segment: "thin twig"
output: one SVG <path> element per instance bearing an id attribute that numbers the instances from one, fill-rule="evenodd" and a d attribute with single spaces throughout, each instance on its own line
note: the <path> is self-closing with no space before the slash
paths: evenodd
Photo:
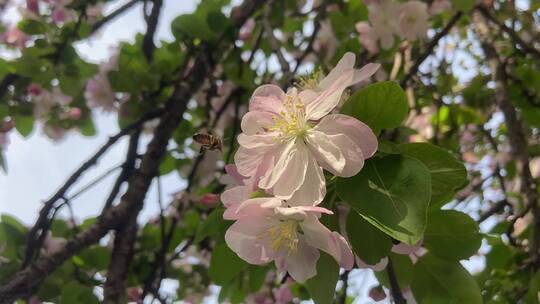
<path id="1" fill-rule="evenodd" d="M 400 84 L 403 87 L 405 87 L 411 78 L 417 73 L 420 66 L 432 53 L 438 44 L 440 40 L 448 34 L 452 28 L 460 19 L 463 15 L 463 13 L 458 11 L 459 12 L 455 13 L 445 27 L 438 33 L 437 33 L 427 45 L 425 50 L 415 61 L 408 72 L 401 81 Z"/>
<path id="2" fill-rule="evenodd" d="M 390 257 L 388 257 L 388 263 L 386 269 L 388 277 L 390 282 L 391 288 L 391 293 L 394 300 L 396 304 L 406 304 L 406 301 L 399 286 L 399 285 L 393 265 L 392 261 Z"/>
<path id="3" fill-rule="evenodd" d="M 142 1 L 140 0 L 131 0 L 120 7 L 114 11 L 98 21 L 93 25 L 92 30 L 91 32 L 94 33 L 101 29 L 104 25 L 108 23 L 131 8 L 136 4 L 137 4 Z"/>

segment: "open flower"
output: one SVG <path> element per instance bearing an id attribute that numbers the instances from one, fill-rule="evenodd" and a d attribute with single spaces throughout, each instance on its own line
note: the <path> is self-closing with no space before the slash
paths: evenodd
<path id="1" fill-rule="evenodd" d="M 373 36 L 380 40 L 381 46 L 384 49 L 390 49 L 393 45 L 395 40 L 394 35 L 400 32 L 399 25 L 399 4 L 392 0 L 380 0 L 373 3 L 368 6 L 369 12 L 369 21 L 371 22 L 373 31 Z"/>
<path id="2" fill-rule="evenodd" d="M 400 13 L 399 19 L 400 27 L 400 33 L 403 38 L 413 41 L 426 35 L 429 26 L 428 19 L 429 19 L 428 8 L 426 4 L 422 2 L 418 1 L 409 1 L 400 5 L 399 9 Z"/>
<path id="3" fill-rule="evenodd" d="M 255 90 L 250 101 L 249 111 L 242 119 L 241 126 L 243 133 L 238 136 L 240 147 L 234 157 L 240 175 L 248 176 L 261 175 L 257 186 L 281 199 L 289 200 L 293 205 L 311 205 L 320 203 L 326 194 L 325 180 L 322 167 L 337 176 L 348 177 L 356 175 L 363 166 L 365 159 L 371 157 L 377 149 L 377 139 L 369 127 L 353 117 L 341 114 L 329 114 L 339 103 L 345 89 L 372 76 L 378 68 L 378 64 L 369 64 L 359 70 L 354 70 L 355 55 L 347 52 L 325 79 L 310 85 L 308 89 L 300 91 L 292 89 L 285 93 L 279 87 L 272 85 L 264 85 Z"/>
<path id="4" fill-rule="evenodd" d="M 301 283 L 316 275 L 316 265 L 320 255 L 319 250 L 322 250 L 334 257 L 340 266 L 350 270 L 354 263 L 354 258 L 351 250 L 345 239 L 336 232 L 331 231 L 319 222 L 319 218 L 322 213 L 333 214 L 330 210 L 321 207 L 311 206 L 302 206 L 292 207 L 288 206 L 280 199 L 273 197 L 247 199 L 236 210 L 237 221 L 228 229 L 225 235 L 225 239 L 229 247 L 248 263 L 259 265 L 275 261 L 278 271 L 287 271 L 293 279 Z"/>

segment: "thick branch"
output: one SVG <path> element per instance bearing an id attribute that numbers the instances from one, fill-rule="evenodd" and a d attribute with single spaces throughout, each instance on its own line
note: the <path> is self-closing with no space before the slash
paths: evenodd
<path id="1" fill-rule="evenodd" d="M 176 88 L 167 104 L 165 113 L 154 133 L 154 137 L 148 145 L 147 150 L 142 160 L 140 168 L 133 174 L 126 192 L 123 196 L 120 204 L 107 210 L 99 217 L 97 222 L 87 230 L 78 234 L 70 240 L 58 251 L 50 256 L 42 257 L 29 267 L 17 273 L 11 277 L 7 284 L 0 286 L 0 303 L 9 303 L 27 294 L 37 286 L 53 271 L 65 261 L 86 247 L 97 242 L 111 229 L 117 228 L 119 223 L 128 218 L 130 214 L 137 213 L 141 208 L 152 179 L 157 174 L 160 163 L 165 154 L 167 145 L 176 127 L 181 120 L 188 102 L 195 91 L 200 87 L 207 75 L 211 74 L 214 66 L 208 63 L 207 54 L 200 54 L 185 73 L 186 77 Z M 237 27 L 241 24 L 264 2 L 261 0 L 244 1 L 244 3 L 233 21 Z"/>
<path id="2" fill-rule="evenodd" d="M 104 303 L 115 303 L 124 302 L 125 290 L 124 282 L 127 278 L 128 270 L 132 260 L 133 254 L 133 246 L 135 242 L 137 231 L 137 217 L 138 213 L 132 213 L 124 224 L 120 225 L 116 232 L 114 241 L 113 250 L 107 272 L 107 279 L 104 288 Z M 141 130 L 139 129 L 131 136 L 125 163 L 122 172 L 118 178 L 117 184 L 122 184 L 121 180 L 126 179 L 130 176 L 134 169 L 135 161 L 137 154 L 137 149 Z M 116 194 L 109 196 L 111 197 L 116 196 Z"/>
<path id="3" fill-rule="evenodd" d="M 143 42 L 142 48 L 147 60 L 151 61 L 155 47 L 154 41 L 154 37 L 157 27 L 160 13 L 162 5 L 162 0 L 153 0 L 153 4 L 151 12 L 147 21 L 147 31 L 144 37 Z"/>
<path id="4" fill-rule="evenodd" d="M 26 267 L 32 260 L 35 254 L 41 247 L 41 242 L 38 242 L 40 233 L 41 234 L 47 233 L 43 229 L 49 219 L 51 212 L 56 202 L 65 196 L 66 192 L 74 185 L 85 172 L 97 163 L 101 156 L 107 152 L 109 148 L 113 146 L 120 138 L 130 133 L 141 126 L 144 122 L 157 117 L 164 112 L 162 110 L 158 110 L 147 114 L 137 121 L 125 128 L 115 135 L 109 138 L 107 142 L 89 159 L 73 173 L 56 193 L 44 203 L 44 205 L 40 211 L 38 219 L 28 233 L 24 259 L 23 258 L 22 268 Z"/>

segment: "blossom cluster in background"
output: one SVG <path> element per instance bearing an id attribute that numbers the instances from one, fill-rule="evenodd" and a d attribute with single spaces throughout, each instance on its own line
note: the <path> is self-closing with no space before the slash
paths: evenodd
<path id="1" fill-rule="evenodd" d="M 449 9 L 451 5 L 450 1 L 446 0 L 434 0 L 429 7 L 426 3 L 417 0 L 412 1 L 400 2 L 393 0 L 371 0 L 364 2 L 368 5 L 369 15 L 369 22 L 363 21 L 357 23 L 356 28 L 361 44 L 371 53 L 377 53 L 380 49 L 387 50 L 393 47 L 395 43 L 395 37 L 412 41 L 425 37 L 429 26 L 429 20 L 430 14 L 437 14 Z"/>

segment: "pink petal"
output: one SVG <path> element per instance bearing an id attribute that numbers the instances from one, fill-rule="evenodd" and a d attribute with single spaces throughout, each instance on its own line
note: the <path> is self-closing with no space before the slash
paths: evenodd
<path id="1" fill-rule="evenodd" d="M 310 102 L 305 101 L 306 109 L 306 117 L 310 120 L 318 120 L 322 118 L 329 113 L 338 105 L 341 98 L 343 92 L 351 83 L 353 79 L 354 75 L 354 71 L 351 69 L 346 71 L 335 81 L 326 89 L 319 94 L 319 96 Z"/>
<path id="2" fill-rule="evenodd" d="M 274 121 L 272 118 L 273 114 L 268 112 L 256 111 L 251 111 L 247 113 L 242 117 L 241 128 L 244 133 L 248 135 L 254 135 L 260 133 L 266 132 L 266 128 L 270 126 L 274 125 Z"/>
<path id="3" fill-rule="evenodd" d="M 375 74 L 380 67 L 380 64 L 370 63 L 364 66 L 359 70 L 355 70 L 351 85 L 361 82 L 368 79 Z"/>
<path id="4" fill-rule="evenodd" d="M 271 214 L 273 209 L 282 205 L 282 200 L 274 197 L 264 197 L 262 198 L 257 198 L 249 199 L 241 203 L 237 208 L 236 213 L 238 217 L 256 215 L 261 215 L 262 213 Z"/>
<path id="5" fill-rule="evenodd" d="M 274 253 L 273 253 L 268 239 L 260 236 L 265 235 L 267 230 L 272 227 L 274 223 L 258 216 L 253 217 L 244 217 L 235 222 L 227 231 L 225 235 L 225 240 L 227 244 L 239 257 L 252 264 L 258 265 L 270 262 L 273 258 Z"/>
<path id="6" fill-rule="evenodd" d="M 354 68 L 355 60 L 355 55 L 351 52 L 346 52 L 336 65 L 324 79 L 319 82 L 319 88 L 324 90 L 329 88 L 333 83 L 337 81 L 340 76 L 345 72 Z"/>
<path id="7" fill-rule="evenodd" d="M 259 111 L 268 112 L 272 113 L 279 114 L 282 108 L 282 103 L 285 98 L 285 94 L 281 88 L 275 85 L 262 85 L 255 90 L 250 100 L 249 111 Z"/>
<path id="8" fill-rule="evenodd" d="M 343 238 L 337 233 L 331 231 L 321 223 L 316 216 L 310 215 L 300 224 L 305 237 L 308 244 L 314 247 L 324 251 L 333 256 L 336 261 L 344 268 L 351 269 L 354 263 L 352 252 L 344 238 Z"/>
<path id="9" fill-rule="evenodd" d="M 308 279 L 315 276 L 317 273 L 316 265 L 320 255 L 317 249 L 311 247 L 301 235 L 299 235 L 298 244 L 298 250 L 285 256 L 283 266 L 285 270 L 289 273 L 294 280 L 300 283 L 304 283 Z"/>
<path id="10" fill-rule="evenodd" d="M 264 160 L 265 154 L 267 151 L 266 147 L 261 148 L 257 149 L 250 149 L 240 146 L 235 154 L 234 158 L 239 174 L 249 177 L 253 176 L 257 171 L 258 168 Z"/>
<path id="11" fill-rule="evenodd" d="M 304 182 L 308 161 L 308 153 L 307 149 L 303 143 L 299 142 L 298 143 L 290 141 L 281 153 L 273 169 L 266 175 L 262 177 L 259 183 L 259 186 L 264 189 L 272 189 L 274 195 L 279 198 L 284 199 L 288 199 L 292 197 L 294 193 Z"/>
<path id="12" fill-rule="evenodd" d="M 252 135 L 248 135 L 244 133 L 240 133 L 237 138 L 239 144 L 243 147 L 249 149 L 270 149 L 277 144 L 274 135 L 268 134 Z"/>
<path id="13" fill-rule="evenodd" d="M 236 165 L 232 164 L 227 164 L 229 165 L 225 165 L 224 170 L 225 168 L 225 172 L 237 182 L 240 184 L 242 184 L 244 179 L 247 177 L 242 176 L 238 171 Z"/>
<path id="14" fill-rule="evenodd" d="M 221 195 L 221 200 L 225 206 L 227 208 L 233 205 L 242 203 L 244 201 L 250 198 L 251 192 L 252 194 L 252 189 L 248 186 L 237 186 L 224 191 Z"/>
<path id="15" fill-rule="evenodd" d="M 368 264 L 363 261 L 357 257 L 356 258 L 356 262 L 359 268 L 368 268 L 373 270 L 374 271 L 381 271 L 385 269 L 388 263 L 388 258 L 386 257 L 382 258 L 377 264 L 373 265 Z"/>
<path id="16" fill-rule="evenodd" d="M 311 152 L 315 157 L 319 164 L 324 164 L 330 167 L 333 172 L 337 172 L 341 173 L 345 166 L 346 161 L 342 152 L 339 147 L 335 145 L 325 133 L 314 130 L 310 132 L 306 138 L 306 141 Z"/>
<path id="17" fill-rule="evenodd" d="M 346 160 L 346 164 L 341 172 L 332 170 L 330 166 L 323 164 L 323 167 L 335 175 L 342 177 L 350 177 L 356 175 L 362 168 L 364 164 L 364 158 L 362 150 L 348 137 L 344 135 L 330 135 L 329 137 L 333 144 L 335 144 L 342 152 Z"/>
<path id="18" fill-rule="evenodd" d="M 354 141 L 355 144 L 362 149 L 362 153 L 366 159 L 374 155 L 378 147 L 378 143 L 377 138 L 371 129 L 365 124 L 353 117 L 342 114 L 330 114 L 322 119 L 315 129 L 330 135 L 339 134 L 345 135 Z"/>
<path id="19" fill-rule="evenodd" d="M 310 156 L 308 161 L 305 179 L 303 184 L 300 187 L 287 202 L 292 206 L 312 206 L 321 203 L 324 198 L 326 194 L 326 187 L 324 174 L 322 169 L 314 157 Z"/>

